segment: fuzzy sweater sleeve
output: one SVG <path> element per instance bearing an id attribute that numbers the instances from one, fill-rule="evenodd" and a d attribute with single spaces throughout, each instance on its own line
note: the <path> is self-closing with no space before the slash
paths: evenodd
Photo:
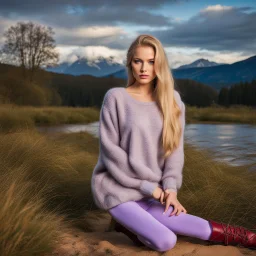
<path id="1" fill-rule="evenodd" d="M 178 146 L 165 161 L 165 164 L 163 172 L 162 179 L 163 188 L 164 190 L 168 189 L 177 193 L 177 190 L 181 188 L 182 182 L 182 178 L 183 178 L 182 174 L 184 163 L 184 141 L 185 119 L 185 104 L 182 102 L 179 94 L 176 94 L 178 98 L 178 104 L 180 105 L 181 109 L 181 117 L 180 115 L 181 125 L 182 129 L 180 142 Z"/>
<path id="2" fill-rule="evenodd" d="M 100 151 L 101 158 L 108 171 L 115 180 L 123 186 L 130 188 L 134 188 L 140 190 L 143 194 L 148 195 L 152 195 L 154 190 L 158 185 L 158 183 L 146 180 L 142 180 L 134 177 L 130 177 L 127 173 L 130 173 L 131 167 L 129 163 L 129 159 L 126 151 L 125 151 L 119 146 L 120 138 L 118 122 L 118 117 L 116 107 L 114 104 L 115 99 L 109 91 L 105 96 L 100 113 L 99 131 Z"/>

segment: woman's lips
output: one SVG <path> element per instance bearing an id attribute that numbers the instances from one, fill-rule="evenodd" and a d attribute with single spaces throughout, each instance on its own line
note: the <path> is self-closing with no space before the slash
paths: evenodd
<path id="1" fill-rule="evenodd" d="M 148 78 L 148 75 L 140 75 L 140 78 Z"/>

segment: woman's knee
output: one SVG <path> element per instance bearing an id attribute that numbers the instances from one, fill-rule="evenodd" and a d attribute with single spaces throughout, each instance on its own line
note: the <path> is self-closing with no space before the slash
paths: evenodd
<path id="1" fill-rule="evenodd" d="M 177 236 L 173 233 L 168 233 L 168 235 L 162 236 L 160 240 L 155 244 L 158 251 L 167 251 L 173 248 L 176 244 L 177 240 Z"/>
<path id="2" fill-rule="evenodd" d="M 155 238 L 146 240 L 143 238 L 139 236 L 137 237 L 144 243 L 153 249 L 157 251 L 162 252 L 167 251 L 173 248 L 176 244 L 177 240 L 177 236 L 171 231 L 161 234 L 163 235 L 160 238 L 159 236 Z"/>

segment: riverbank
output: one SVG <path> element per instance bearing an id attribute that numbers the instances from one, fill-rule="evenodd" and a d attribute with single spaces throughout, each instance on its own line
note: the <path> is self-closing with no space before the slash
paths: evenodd
<path id="1" fill-rule="evenodd" d="M 0 238 L 0 252 L 2 256 L 13 255 L 24 255 L 25 251 L 29 255 L 73 255 L 74 251 L 80 255 L 88 255 L 87 252 L 92 255 L 101 255 L 105 253 L 113 255 L 117 252 L 123 255 L 133 254 L 139 252 L 143 255 L 150 252 L 148 248 L 138 248 L 132 244 L 128 238 L 113 231 L 109 232 L 104 231 L 109 225 L 110 216 L 107 212 L 97 209 L 92 199 L 90 184 L 91 175 L 99 154 L 98 139 L 85 132 L 66 134 L 59 134 L 51 137 L 29 130 L 20 132 L 0 134 L 1 147 L 0 152 L 0 191 L 2 206 L 0 210 L 0 214 L 6 235 Z M 247 172 L 248 166 L 233 167 L 221 162 L 213 161 L 210 155 L 189 145 L 185 144 L 185 160 L 183 185 L 179 193 L 178 197 L 189 213 L 207 219 L 211 219 L 233 225 L 241 225 L 255 232 L 256 212 L 256 205 L 254 193 L 256 184 L 256 172 Z M 187 239 L 184 244 L 179 240 L 176 249 L 178 255 L 184 255 L 185 251 L 180 249 L 188 242 L 187 251 L 194 251 L 194 255 L 203 255 L 198 248 L 198 244 L 215 252 L 216 245 L 208 245 L 197 239 Z M 221 246 L 223 254 L 227 252 L 227 247 Z M 237 253 L 238 248 L 231 246 L 230 248 Z M 245 249 L 248 255 L 252 255 L 250 249 Z M 130 245 L 122 244 L 124 240 L 129 241 Z M 86 248 L 79 252 L 79 245 Z M 3 246 L 8 242 L 9 247 Z M 101 227 L 101 231 L 94 231 Z M 102 226 L 97 226 L 101 222 Z"/>
<path id="2" fill-rule="evenodd" d="M 49 126 L 61 124 L 74 124 L 83 123 L 85 124 L 97 121 L 99 120 L 99 109 L 92 107 L 85 108 L 81 107 L 37 107 L 28 106 L 6 105 L 0 105 L 0 132 L 4 132 L 21 130 L 26 129 L 36 130 L 36 126 L 46 125 Z"/>
<path id="3" fill-rule="evenodd" d="M 83 123 L 86 124 L 100 120 L 99 119 L 100 109 L 93 107 L 84 108 L 76 107 L 29 107 L 31 106 L 22 107 L 14 105 L 0 105 L 0 132 L 4 132 L 20 130 L 25 128 L 34 129 L 38 126 L 45 125 L 74 124 L 79 124 Z M 229 123 L 252 124 L 256 124 L 256 109 L 244 106 L 231 108 L 217 107 L 199 108 L 188 106 L 186 106 L 186 123 Z"/>
<path id="4" fill-rule="evenodd" d="M 251 107 L 243 106 L 235 106 L 228 108 L 216 106 L 214 107 L 199 108 L 195 107 L 187 106 L 186 109 L 186 119 L 187 123 L 223 123 L 230 124 L 228 123 L 250 124 L 256 124 L 256 109 Z"/>

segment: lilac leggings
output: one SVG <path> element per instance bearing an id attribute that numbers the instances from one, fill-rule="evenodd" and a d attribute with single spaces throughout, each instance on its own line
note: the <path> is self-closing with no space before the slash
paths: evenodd
<path id="1" fill-rule="evenodd" d="M 170 206 L 166 213 L 164 215 L 165 204 L 163 205 L 157 200 L 153 198 L 143 198 L 137 201 L 129 201 L 118 205 L 109 209 L 110 215 L 118 222 L 137 235 L 138 239 L 144 244 L 150 248 L 157 251 L 166 251 L 171 249 L 175 246 L 177 239 L 176 233 L 177 234 L 198 238 L 204 240 L 209 240 L 212 230 L 208 221 L 202 218 L 182 212 L 178 216 L 174 215 L 168 217 L 173 210 L 173 206 Z"/>

